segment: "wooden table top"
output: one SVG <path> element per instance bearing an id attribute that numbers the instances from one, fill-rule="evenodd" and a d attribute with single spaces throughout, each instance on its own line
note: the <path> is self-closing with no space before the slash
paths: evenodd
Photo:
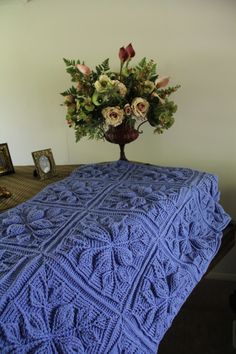
<path id="1" fill-rule="evenodd" d="M 35 166 L 14 166 L 15 170 L 15 173 L 4 175 L 0 177 L 0 187 L 4 187 L 12 193 L 11 197 L 7 198 L 0 198 L 0 213 L 8 209 L 12 208 L 25 201 L 31 198 L 35 195 L 45 187 L 50 184 L 58 181 L 68 176 L 73 170 L 80 165 L 58 165 L 56 167 L 57 175 L 49 179 L 41 180 L 38 178 L 33 176 Z"/>

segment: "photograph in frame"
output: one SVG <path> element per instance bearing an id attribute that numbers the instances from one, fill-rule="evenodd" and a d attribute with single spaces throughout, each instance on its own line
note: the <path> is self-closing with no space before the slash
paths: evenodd
<path id="1" fill-rule="evenodd" d="M 32 155 L 36 169 L 34 173 L 34 176 L 41 178 L 39 179 L 44 179 L 51 178 L 55 176 L 56 176 L 56 168 L 54 158 L 52 152 L 52 151 L 49 147 L 49 149 L 40 150 L 32 152 Z"/>
<path id="2" fill-rule="evenodd" d="M 7 143 L 1 143 L 0 146 L 0 176 L 16 172 L 14 170 L 11 157 L 9 150 L 8 145 Z"/>

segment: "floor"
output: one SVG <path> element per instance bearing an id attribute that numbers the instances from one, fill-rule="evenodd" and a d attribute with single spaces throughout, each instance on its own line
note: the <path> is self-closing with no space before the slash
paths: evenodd
<path id="1" fill-rule="evenodd" d="M 158 354 L 236 354 L 236 349 L 233 348 L 232 341 L 232 321 L 236 319 L 236 315 L 229 306 L 229 297 L 236 289 L 236 283 L 209 279 L 203 279 L 193 292 L 173 322 L 172 326 L 166 334 L 159 348 Z"/>

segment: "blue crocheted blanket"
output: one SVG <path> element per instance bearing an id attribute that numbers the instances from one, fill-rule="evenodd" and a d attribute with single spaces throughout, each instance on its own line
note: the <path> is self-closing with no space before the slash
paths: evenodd
<path id="1" fill-rule="evenodd" d="M 188 169 L 168 168 L 125 162 L 114 162 L 102 164 L 86 165 L 74 171 L 69 177 L 46 188 L 32 199 L 7 212 L 0 215 L 0 352 L 9 354 L 40 353 L 96 354 L 101 353 L 140 354 L 157 353 L 158 345 L 184 302 L 203 275 L 219 247 L 223 228 L 227 225 L 230 219 L 218 202 L 219 196 L 216 176 Z"/>

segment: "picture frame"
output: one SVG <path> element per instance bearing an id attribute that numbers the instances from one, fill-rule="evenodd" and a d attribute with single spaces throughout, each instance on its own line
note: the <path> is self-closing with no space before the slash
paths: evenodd
<path id="1" fill-rule="evenodd" d="M 56 176 L 56 167 L 54 159 L 51 148 L 47 148 L 49 149 L 40 150 L 32 152 L 32 155 L 36 169 L 34 172 L 34 176 L 39 178 L 43 180 L 49 178 Z"/>
<path id="2" fill-rule="evenodd" d="M 9 151 L 8 144 L 6 143 L 1 143 L 0 146 L 0 176 L 12 173 L 16 172 L 15 171 L 12 162 L 11 156 Z"/>

